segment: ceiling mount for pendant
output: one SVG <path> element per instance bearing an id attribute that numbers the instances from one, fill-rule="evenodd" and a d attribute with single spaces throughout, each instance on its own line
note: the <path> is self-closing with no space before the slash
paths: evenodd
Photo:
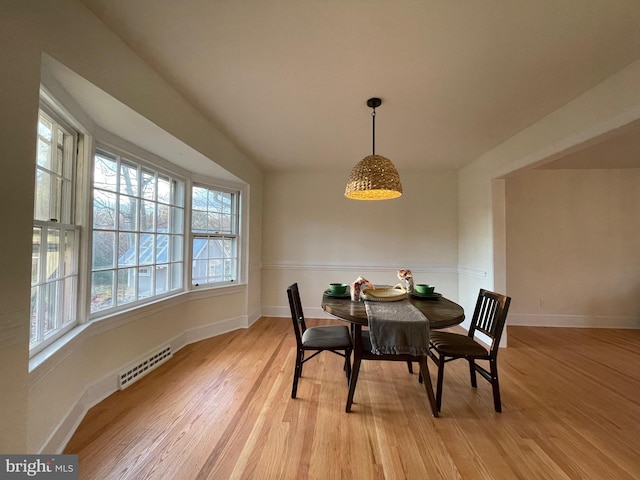
<path id="1" fill-rule="evenodd" d="M 370 98 L 367 102 L 367 104 L 369 107 L 374 109 L 380 106 L 382 102 L 383 101 L 379 98 L 377 98 L 373 97 L 375 98 Z"/>
<path id="2" fill-rule="evenodd" d="M 374 97 L 367 100 L 367 106 L 373 109 L 372 114 L 372 155 L 366 157 L 354 166 L 349 177 L 345 192 L 345 196 L 352 199 L 365 200 L 380 200 L 396 198 L 402 195 L 402 187 L 399 175 L 397 170 L 391 161 L 385 157 L 375 154 L 375 109 L 381 105 L 382 101 L 380 98 Z"/>

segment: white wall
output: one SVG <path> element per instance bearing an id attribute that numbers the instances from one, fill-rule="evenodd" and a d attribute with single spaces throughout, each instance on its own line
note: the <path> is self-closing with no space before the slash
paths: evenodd
<path id="1" fill-rule="evenodd" d="M 88 406 L 113 390 L 116 371 L 159 345 L 170 342 L 177 348 L 200 337 L 247 324 L 260 315 L 260 268 L 252 269 L 247 287 L 236 287 L 223 297 L 211 297 L 199 292 L 140 309 L 128 316 L 117 316 L 82 329 L 74 340 L 29 371 L 29 304 L 35 146 L 42 53 L 46 53 L 186 144 L 216 162 L 250 186 L 250 264 L 261 265 L 261 226 L 262 172 L 197 111 L 153 71 L 77 0 L 3 0 L 0 13 L 0 141 L 2 148 L 3 187 L 0 191 L 0 223 L 6 227 L 0 239 L 0 376 L 3 384 L 0 390 L 0 453 L 59 452 L 67 435 Z"/>
<path id="2" fill-rule="evenodd" d="M 516 325 L 640 327 L 640 169 L 618 170 L 531 170 L 508 177 L 506 181 L 507 229 L 507 283 L 513 299 L 509 323 Z"/>
<path id="3" fill-rule="evenodd" d="M 360 274 L 374 283 L 395 285 L 398 281 L 396 274 L 397 268 L 410 268 L 417 283 L 434 283 L 437 291 L 455 300 L 457 296 L 457 192 L 455 172 L 400 172 L 404 193 L 402 197 L 388 201 L 357 201 L 344 198 L 344 190 L 349 172 L 308 171 L 304 172 L 270 173 L 265 175 L 264 218 L 263 314 L 268 315 L 290 316 L 285 287 L 294 282 L 299 283 L 303 305 L 307 316 L 323 317 L 320 307 L 321 293 L 330 282 L 352 283 Z"/>
<path id="4" fill-rule="evenodd" d="M 459 259 L 461 270 L 459 291 L 460 302 L 467 311 L 472 306 L 479 287 L 491 289 L 504 278 L 506 272 L 495 273 L 494 268 L 497 264 L 504 268 L 504 252 L 494 252 L 494 224 L 503 225 L 502 221 L 495 221 L 494 216 L 503 214 L 498 210 L 494 210 L 495 198 L 492 189 L 496 187 L 492 181 L 515 171 L 559 157 L 565 152 L 588 141 L 640 118 L 640 61 L 636 61 L 602 83 L 474 161 L 459 171 Z M 479 275 L 463 274 L 467 267 Z M 508 283 L 505 293 L 511 294 Z"/>

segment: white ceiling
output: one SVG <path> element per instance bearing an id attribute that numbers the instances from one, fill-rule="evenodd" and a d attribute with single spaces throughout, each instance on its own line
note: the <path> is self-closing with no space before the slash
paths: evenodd
<path id="1" fill-rule="evenodd" d="M 451 0 L 82 0 L 90 9 L 245 152 L 266 170 L 321 168 L 347 169 L 371 151 L 371 116 L 365 100 L 376 95 L 384 100 L 376 115 L 376 153 L 390 157 L 399 169 L 428 168 L 459 168 L 560 107 L 640 57 L 640 0 L 609 0 L 503 1 Z"/>

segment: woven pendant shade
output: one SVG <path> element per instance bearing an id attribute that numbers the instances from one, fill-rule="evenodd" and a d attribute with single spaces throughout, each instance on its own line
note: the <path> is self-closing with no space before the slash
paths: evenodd
<path id="1" fill-rule="evenodd" d="M 373 148 L 372 155 L 367 156 L 353 167 L 348 180 L 345 191 L 346 198 L 361 200 L 383 200 L 396 198 L 402 195 L 402 187 L 397 169 L 388 158 L 375 154 L 375 109 L 381 105 L 382 101 L 380 98 L 370 98 L 367 102 L 367 106 L 373 109 L 372 114 L 372 144 Z"/>
<path id="2" fill-rule="evenodd" d="M 348 180 L 345 192 L 345 196 L 351 199 L 366 200 L 380 200 L 397 198 L 402 195 L 402 187 L 397 169 L 389 159 L 379 155 L 371 155 L 366 157 L 355 165 L 352 170 Z"/>

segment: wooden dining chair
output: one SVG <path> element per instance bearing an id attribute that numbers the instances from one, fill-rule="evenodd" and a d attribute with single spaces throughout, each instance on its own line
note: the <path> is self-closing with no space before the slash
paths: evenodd
<path id="1" fill-rule="evenodd" d="M 418 356 L 406 354 L 374 354 L 368 330 L 362 331 L 360 324 L 355 326 L 356 334 L 354 348 L 354 355 L 353 368 L 349 388 L 345 411 L 350 413 L 352 405 L 361 363 L 362 360 L 381 361 L 393 361 L 406 362 L 410 367 L 413 361 L 419 364 L 421 377 L 424 383 L 433 416 L 438 418 L 438 410 L 428 369 L 427 356 Z"/>
<path id="2" fill-rule="evenodd" d="M 462 358 L 468 360 L 472 387 L 477 387 L 476 372 L 492 384 L 495 412 L 501 412 L 501 402 L 498 377 L 497 361 L 500 339 L 505 325 L 511 298 L 507 296 L 486 290 L 480 289 L 470 327 L 467 335 L 438 331 L 432 331 L 430 337 L 430 346 L 429 355 L 438 367 L 436 402 L 438 411 L 441 411 L 444 370 L 445 363 Z M 481 343 L 474 338 L 477 331 L 488 337 L 492 341 L 488 349 Z M 489 370 L 475 363 L 480 360 L 489 362 Z"/>
<path id="3" fill-rule="evenodd" d="M 303 364 L 317 355 L 324 351 L 329 351 L 345 358 L 344 367 L 348 381 L 351 374 L 351 364 L 350 360 L 352 349 L 352 343 L 349 328 L 345 325 L 331 325 L 311 327 L 307 328 L 301 302 L 297 283 L 293 283 L 287 290 L 297 347 L 296 352 L 296 359 L 291 397 L 296 399 L 298 381 L 302 374 Z M 305 358 L 305 352 L 314 352 L 309 357 Z"/>

